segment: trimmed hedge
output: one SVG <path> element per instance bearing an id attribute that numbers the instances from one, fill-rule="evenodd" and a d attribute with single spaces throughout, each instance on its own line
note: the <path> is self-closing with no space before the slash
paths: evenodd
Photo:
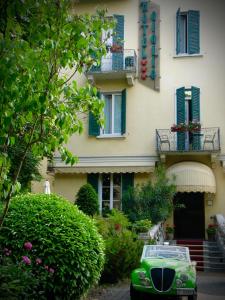
<path id="1" fill-rule="evenodd" d="M 78 207 L 81 210 L 86 214 L 92 216 L 99 213 L 99 208 L 98 197 L 96 192 L 92 186 L 93 185 L 91 185 L 87 183 L 80 188 L 77 194 L 75 203 Z"/>
<path id="2" fill-rule="evenodd" d="M 24 254 L 24 243 L 28 242 L 32 242 L 32 248 L 27 255 L 31 260 L 31 267 L 35 271 L 37 267 L 34 260 L 38 257 L 42 260 L 43 272 L 50 268 L 54 270 L 53 276 L 48 277 L 49 281 L 45 282 L 41 282 L 42 278 L 47 278 L 40 275 L 40 286 L 46 286 L 44 291 L 46 299 L 79 299 L 81 295 L 89 289 L 93 284 L 99 280 L 100 275 L 104 262 L 104 245 L 101 237 L 97 231 L 93 221 L 75 206 L 63 198 L 55 195 L 35 194 L 19 195 L 13 198 L 11 203 L 10 208 L 4 223 L 4 227 L 1 231 L 1 247 L 11 249 L 14 261 L 21 261 Z"/>

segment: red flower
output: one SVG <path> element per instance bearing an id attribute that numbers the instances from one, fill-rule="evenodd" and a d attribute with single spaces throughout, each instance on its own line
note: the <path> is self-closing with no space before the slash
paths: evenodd
<path id="1" fill-rule="evenodd" d="M 121 224 L 118 224 L 118 223 L 114 225 L 115 230 L 118 231 L 121 229 Z"/>

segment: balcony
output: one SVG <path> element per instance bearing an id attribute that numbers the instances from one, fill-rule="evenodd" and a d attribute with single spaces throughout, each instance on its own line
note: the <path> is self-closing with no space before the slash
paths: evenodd
<path id="1" fill-rule="evenodd" d="M 117 52 L 109 51 L 106 56 L 101 59 L 101 64 L 98 66 L 93 66 L 87 73 L 88 80 L 93 83 L 99 80 L 125 79 L 127 80 L 128 85 L 132 86 L 134 85 L 134 81 L 136 74 L 137 62 L 137 58 L 135 50 L 131 49 L 123 49 Z"/>
<path id="2" fill-rule="evenodd" d="M 208 154 L 216 153 L 220 151 L 220 129 L 217 127 L 213 127 L 209 128 L 202 128 L 197 131 L 173 132 L 169 129 L 156 129 L 156 136 L 157 150 L 159 154 L 182 154 L 180 153 L 187 154 L 199 154 L 203 153 Z"/>

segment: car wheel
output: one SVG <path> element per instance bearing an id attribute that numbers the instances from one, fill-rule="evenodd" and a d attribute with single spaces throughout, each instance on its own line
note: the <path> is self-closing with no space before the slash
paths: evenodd
<path id="1" fill-rule="evenodd" d="M 139 295 L 140 295 L 138 291 L 134 289 L 133 285 L 131 283 L 130 288 L 130 299 L 133 300 L 139 300 Z"/>

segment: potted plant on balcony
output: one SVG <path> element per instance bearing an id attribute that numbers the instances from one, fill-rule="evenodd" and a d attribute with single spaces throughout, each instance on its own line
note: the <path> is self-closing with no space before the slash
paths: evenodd
<path id="1" fill-rule="evenodd" d="M 113 44 L 110 49 L 111 53 L 120 53 L 124 50 L 123 49 L 122 45 L 117 44 Z"/>
<path id="2" fill-rule="evenodd" d="M 187 131 L 187 125 L 184 123 L 181 123 L 177 124 L 173 124 L 171 127 L 171 132 L 183 132 Z"/>
<path id="3" fill-rule="evenodd" d="M 189 123 L 188 124 L 184 123 L 174 124 L 171 126 L 171 132 L 187 132 L 185 131 L 193 132 L 197 132 L 201 130 L 201 126 L 200 122 L 196 121 L 192 120 L 194 121 L 189 121 Z"/>
<path id="4" fill-rule="evenodd" d="M 190 121 L 188 125 L 188 130 L 191 132 L 197 132 L 201 130 L 201 123 L 197 121 L 193 120 L 194 121 Z"/>
<path id="5" fill-rule="evenodd" d="M 215 241 L 216 237 L 217 227 L 219 227 L 215 224 L 209 224 L 207 229 L 206 230 L 208 236 L 208 240 L 211 241 Z"/>

